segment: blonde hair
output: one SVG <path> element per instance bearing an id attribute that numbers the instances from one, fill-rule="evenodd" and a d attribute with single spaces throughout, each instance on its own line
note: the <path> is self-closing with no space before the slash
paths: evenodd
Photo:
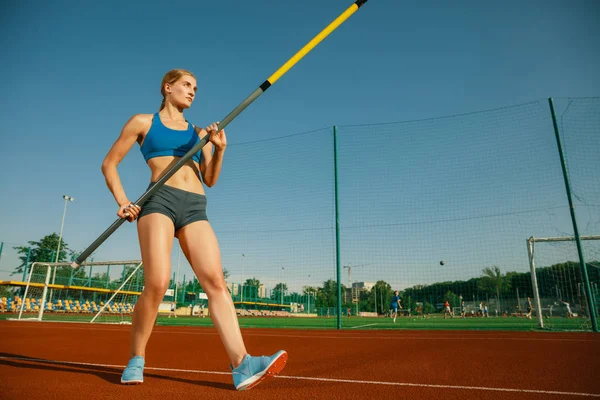
<path id="1" fill-rule="evenodd" d="M 165 90 L 165 84 L 173 84 L 176 82 L 182 77 L 186 75 L 190 76 L 195 79 L 196 79 L 194 75 L 189 71 L 182 69 L 174 69 L 167 72 L 164 76 L 161 83 L 161 93 L 163 97 L 161 105 L 159 111 L 163 109 L 165 106 L 166 95 Z"/>

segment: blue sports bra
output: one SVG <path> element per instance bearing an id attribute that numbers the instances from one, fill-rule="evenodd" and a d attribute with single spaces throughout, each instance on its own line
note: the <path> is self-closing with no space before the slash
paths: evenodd
<path id="1" fill-rule="evenodd" d="M 188 122 L 188 129 L 183 131 L 171 129 L 164 126 L 157 111 L 154 115 L 151 127 L 147 133 L 143 142 L 140 148 L 146 162 L 151 158 L 163 156 L 171 156 L 182 157 L 195 145 L 200 141 L 199 137 L 192 124 Z M 192 156 L 192 159 L 200 164 L 202 157 L 201 150 Z"/>

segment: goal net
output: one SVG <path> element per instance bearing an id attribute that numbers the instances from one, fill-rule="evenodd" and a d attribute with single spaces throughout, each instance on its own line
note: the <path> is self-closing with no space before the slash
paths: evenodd
<path id="1" fill-rule="evenodd" d="M 558 237 L 536 238 L 532 237 L 527 240 L 533 290 L 533 316 L 537 318 L 539 327 L 560 330 L 580 330 L 587 331 L 591 330 L 590 310 L 595 309 L 598 316 L 599 300 L 598 286 L 600 282 L 600 236 L 581 236 L 581 246 L 589 280 L 589 293 L 586 288 L 586 284 L 580 263 L 576 241 L 573 237 Z"/>
<path id="2" fill-rule="evenodd" d="M 75 269 L 68 263 L 48 263 L 36 262 L 31 265 L 27 278 L 27 283 L 21 296 L 16 297 L 19 320 L 55 321 L 64 322 L 129 323 L 137 300 L 143 289 L 144 281 L 142 262 L 138 260 L 128 261 L 87 262 Z"/>

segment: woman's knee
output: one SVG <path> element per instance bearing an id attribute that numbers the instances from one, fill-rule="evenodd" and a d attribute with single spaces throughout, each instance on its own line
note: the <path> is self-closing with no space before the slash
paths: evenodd
<path id="1" fill-rule="evenodd" d="M 158 299 L 160 302 L 164 297 L 169 285 L 169 279 L 156 282 L 145 282 L 144 293 L 145 295 L 150 297 L 154 299 Z"/>
<path id="2" fill-rule="evenodd" d="M 212 276 L 205 279 L 202 286 L 207 295 L 216 294 L 223 291 L 228 292 L 225 281 L 222 276 L 215 275 L 217 276 Z"/>

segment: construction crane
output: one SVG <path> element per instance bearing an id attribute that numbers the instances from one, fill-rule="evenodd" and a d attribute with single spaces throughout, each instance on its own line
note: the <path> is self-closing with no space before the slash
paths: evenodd
<path id="1" fill-rule="evenodd" d="M 350 264 L 348 265 L 343 266 L 344 269 L 348 269 L 348 286 L 352 291 L 351 274 L 352 268 L 367 266 L 372 264 L 366 264 L 354 265 Z M 344 302 L 346 302 L 346 291 L 344 291 Z"/>

